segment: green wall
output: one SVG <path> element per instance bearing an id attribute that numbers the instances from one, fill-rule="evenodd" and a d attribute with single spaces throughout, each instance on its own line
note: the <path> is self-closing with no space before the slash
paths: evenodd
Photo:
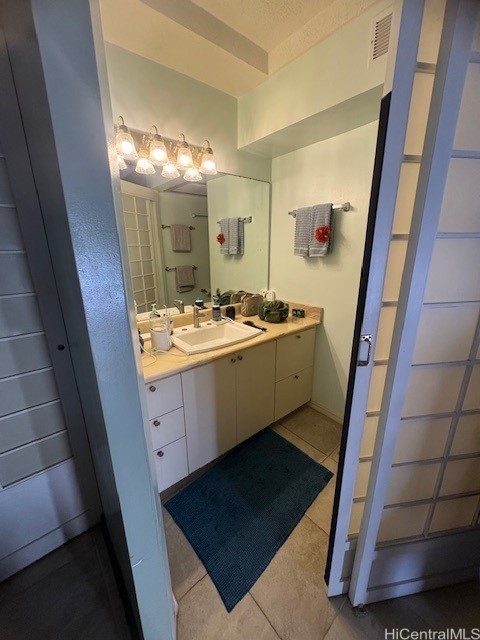
<path id="1" fill-rule="evenodd" d="M 223 172 L 270 181 L 271 161 L 237 149 L 237 99 L 189 77 L 109 43 L 105 43 L 106 59 L 113 113 L 115 118 L 119 115 L 123 115 L 126 125 L 134 129 L 147 130 L 155 123 L 162 134 L 170 138 L 176 138 L 181 131 L 185 134 L 189 142 L 200 146 L 207 137 L 216 153 L 218 169 Z"/>

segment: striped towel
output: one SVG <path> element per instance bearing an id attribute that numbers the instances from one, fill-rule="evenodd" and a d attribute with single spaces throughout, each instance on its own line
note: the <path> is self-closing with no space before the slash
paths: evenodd
<path id="1" fill-rule="evenodd" d="M 220 233 L 224 235 L 225 241 L 224 243 L 220 245 L 220 254 L 229 254 L 229 218 L 224 218 L 219 221 L 220 227 Z"/>
<path id="2" fill-rule="evenodd" d="M 244 252 L 244 246 L 245 242 L 244 231 L 244 223 L 243 219 L 239 218 L 238 229 L 239 241 L 239 245 L 238 254 L 243 256 Z"/>
<path id="3" fill-rule="evenodd" d="M 229 249 L 228 253 L 231 255 L 243 255 L 244 249 L 244 224 L 242 219 L 237 217 L 229 218 Z"/>
<path id="4" fill-rule="evenodd" d="M 332 202 L 311 207 L 311 231 L 308 254 L 311 257 L 319 257 L 324 256 L 329 252 L 331 241 L 331 222 Z M 323 229 L 329 239 L 326 242 L 317 240 L 316 235 L 317 229 Z"/>
<path id="5" fill-rule="evenodd" d="M 295 226 L 294 249 L 294 255 L 305 257 L 319 257 L 324 256 L 328 253 L 331 242 L 331 219 L 332 203 L 327 203 L 298 209 L 294 211 L 296 222 Z M 326 242 L 319 241 L 316 236 L 316 230 L 328 227 L 329 237 Z"/>
<path id="6" fill-rule="evenodd" d="M 306 257 L 309 255 L 309 243 L 311 231 L 311 216 L 310 207 L 307 208 L 299 209 L 292 212 L 295 216 L 295 225 L 294 248 L 294 255 Z"/>

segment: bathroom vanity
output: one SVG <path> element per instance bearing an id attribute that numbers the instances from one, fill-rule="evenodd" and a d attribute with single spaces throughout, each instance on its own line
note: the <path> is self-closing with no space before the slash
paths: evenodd
<path id="1" fill-rule="evenodd" d="M 302 319 L 289 317 L 286 322 L 279 324 L 264 323 L 255 317 L 255 324 L 266 327 L 267 331 L 242 344 L 209 352 L 184 357 L 174 348 L 171 353 L 157 356 L 157 361 L 149 367 L 148 356 L 144 357 L 144 370 L 149 422 L 159 491 L 162 491 L 212 461 L 262 429 L 309 401 L 311 397 L 315 336 L 320 319 L 307 317 Z"/>

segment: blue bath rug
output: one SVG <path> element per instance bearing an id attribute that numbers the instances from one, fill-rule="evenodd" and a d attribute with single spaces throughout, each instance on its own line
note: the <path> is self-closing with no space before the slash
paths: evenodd
<path id="1" fill-rule="evenodd" d="M 186 488 L 167 502 L 165 507 L 187 538 L 207 570 L 229 613 L 255 583 L 299 521 L 309 506 L 330 480 L 333 474 L 268 427 L 240 445 Z"/>

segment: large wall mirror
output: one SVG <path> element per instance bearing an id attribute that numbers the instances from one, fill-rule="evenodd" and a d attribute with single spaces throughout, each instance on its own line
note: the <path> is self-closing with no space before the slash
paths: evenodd
<path id="1" fill-rule="evenodd" d="M 130 168 L 121 171 L 123 206 L 131 279 L 138 313 L 150 312 L 151 306 L 186 309 L 199 297 L 208 303 L 219 288 L 222 293 L 231 289 L 257 292 L 268 287 L 270 216 L 270 183 L 258 180 L 220 173 L 214 176 L 203 176 L 202 182 L 188 182 L 181 178 L 167 180 L 158 175 L 142 176 Z M 227 245 L 237 238 L 220 236 L 225 220 L 240 218 L 243 231 L 242 252 Z M 183 225 L 189 228 L 189 237 L 185 237 L 186 230 L 175 227 L 172 234 L 172 225 Z"/>

